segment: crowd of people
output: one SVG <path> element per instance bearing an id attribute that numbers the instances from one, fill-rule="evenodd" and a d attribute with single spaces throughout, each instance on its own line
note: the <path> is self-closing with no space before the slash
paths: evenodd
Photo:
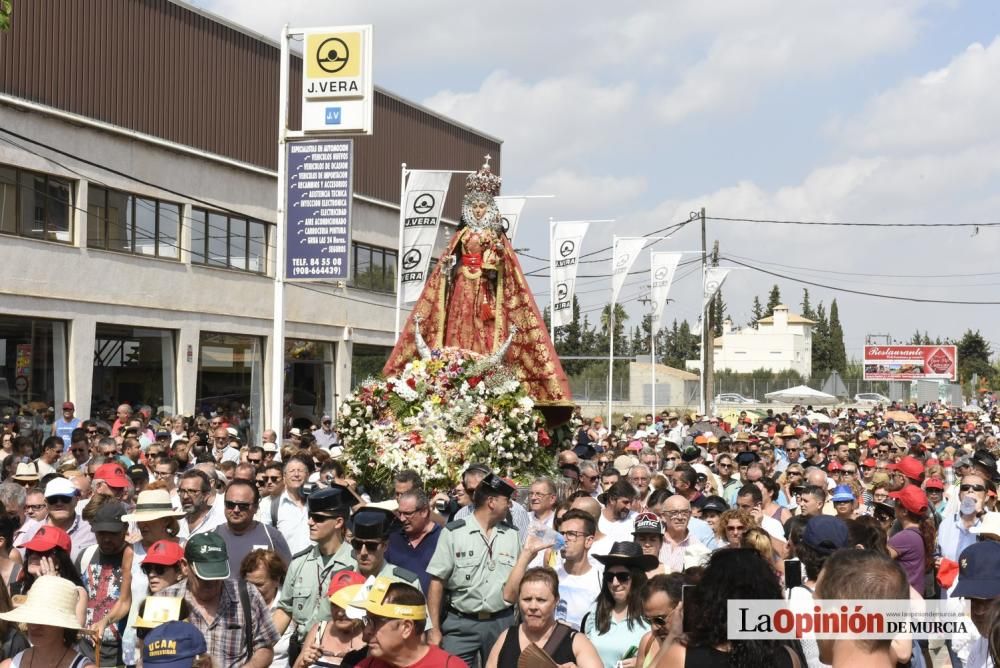
<path id="1" fill-rule="evenodd" d="M 17 421 L 4 422 L 0 530 L 0 667 L 19 666 L 327 666 L 509 667 L 541 652 L 558 666 L 625 668 L 708 666 L 932 665 L 927 641 L 795 640 L 736 640 L 726 637 L 728 599 L 782 599 L 797 607 L 832 598 L 963 599 L 971 600 L 971 633 L 950 638 L 942 650 L 954 666 L 992 666 L 1000 646 L 1000 515 L 996 495 L 999 416 L 995 409 L 966 412 L 933 404 L 819 411 L 799 406 L 788 412 L 718 417 L 665 413 L 636 421 L 629 414 L 608 429 L 601 418 L 574 417 L 572 437 L 554 458 L 552 475 L 518 483 L 480 463 L 470 463 L 450 490 L 429 490 L 414 470 L 396 471 L 392 490 L 363 489 L 350 478 L 330 417 L 312 429 L 268 432 L 252 443 L 220 413 L 206 420 L 148 415 L 121 405 L 115 422 L 76 419 L 68 402 L 61 421 L 72 426 L 39 442 L 19 434 Z"/>

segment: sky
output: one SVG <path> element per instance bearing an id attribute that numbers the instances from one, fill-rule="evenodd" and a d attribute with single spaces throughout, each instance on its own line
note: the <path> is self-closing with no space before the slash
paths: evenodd
<path id="1" fill-rule="evenodd" d="M 799 311 L 804 286 L 813 305 L 837 299 L 849 357 L 860 358 L 866 334 L 887 333 L 905 342 L 917 328 L 933 336 L 958 337 L 967 329 L 980 329 L 1000 352 L 1000 267 L 995 262 L 1000 236 L 1000 2 L 952 0 L 762 0 L 720 3 L 634 0 L 626 3 L 507 1 L 501 3 L 291 0 L 263 3 L 232 0 L 196 0 L 195 5 L 277 40 L 285 22 L 297 27 L 374 24 L 374 78 L 380 86 L 502 139 L 504 194 L 555 195 L 527 203 L 514 246 L 547 258 L 548 219 L 615 219 L 615 224 L 592 224 L 582 252 L 610 248 L 613 236 L 645 235 L 687 220 L 691 212 L 706 208 L 708 246 L 718 239 L 724 266 L 752 265 L 733 270 L 721 290 L 735 326 L 748 324 L 754 295 L 764 301 L 775 282 L 794 313 Z M 680 268 L 663 318 L 697 320 L 701 302 L 700 270 L 693 264 Z M 610 296 L 610 278 L 580 278 L 577 295 L 593 322 Z M 648 270 L 630 277 L 620 297 L 634 327 L 648 307 L 637 300 L 648 295 Z M 700 223 L 685 224 L 652 250 L 699 250 L 701 245 Z M 793 225 L 716 220 L 712 218 L 868 223 L 879 227 Z M 610 251 L 592 256 L 603 261 L 581 265 L 580 274 L 609 275 Z M 548 280 L 531 279 L 540 308 L 548 305 Z M 524 270 L 547 273 L 544 261 L 522 258 Z M 873 296 L 888 295 L 948 302 L 928 304 Z M 649 269 L 647 252 L 632 270 Z M 472 169 L 477 165 L 441 165 L 445 168 Z"/>

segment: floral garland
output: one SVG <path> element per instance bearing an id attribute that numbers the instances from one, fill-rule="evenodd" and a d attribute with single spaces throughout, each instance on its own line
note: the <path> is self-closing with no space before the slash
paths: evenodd
<path id="1" fill-rule="evenodd" d="M 398 376 L 367 380 L 343 401 L 337 426 L 349 471 L 368 487 L 390 488 L 394 472 L 411 468 L 420 475 L 429 489 L 444 490 L 454 485 L 470 462 L 484 463 L 503 475 L 523 479 L 551 472 L 553 457 L 547 432 L 540 428 L 544 420 L 516 377 L 504 367 L 485 368 L 483 355 L 453 348 L 431 350 L 429 358 L 410 361 Z"/>

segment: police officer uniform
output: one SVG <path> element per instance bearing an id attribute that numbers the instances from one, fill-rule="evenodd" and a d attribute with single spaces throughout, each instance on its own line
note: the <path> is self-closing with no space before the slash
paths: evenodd
<path id="1" fill-rule="evenodd" d="M 357 566 L 351 546 L 345 542 L 333 555 L 326 556 L 321 553 L 315 544 L 293 556 L 279 597 L 278 608 L 288 614 L 297 627 L 292 643 L 301 646 L 302 639 L 315 622 L 331 620 L 331 611 L 328 598 L 323 594 L 328 590 L 332 574 L 343 569 L 356 570 Z M 337 485 L 316 491 L 307 498 L 309 513 L 321 513 L 348 518 L 353 498 L 345 488 Z"/>
<path id="2" fill-rule="evenodd" d="M 491 536 L 487 536 L 474 514 L 467 518 L 449 523 L 444 528 L 427 570 L 430 575 L 442 581 L 444 592 L 441 608 L 442 649 L 461 658 L 471 666 L 480 651 L 485 659 L 500 633 L 513 623 L 514 607 L 503 600 L 502 591 L 520 553 L 520 542 L 517 529 L 505 522 L 495 525 Z M 478 489 L 489 495 L 511 497 L 516 489 L 491 472 L 482 481 Z"/>

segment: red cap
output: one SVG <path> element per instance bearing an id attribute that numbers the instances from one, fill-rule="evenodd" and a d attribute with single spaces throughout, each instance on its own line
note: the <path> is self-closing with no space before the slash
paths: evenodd
<path id="1" fill-rule="evenodd" d="M 108 463 L 100 466 L 96 469 L 94 476 L 94 480 L 102 480 L 107 483 L 110 487 L 117 488 L 127 488 L 131 483 L 122 466 L 116 463 Z"/>
<path id="2" fill-rule="evenodd" d="M 168 566 L 176 565 L 180 560 L 184 558 L 184 550 L 178 543 L 168 540 L 161 540 L 154 543 L 147 552 L 142 562 L 144 564 L 156 564 Z"/>
<path id="3" fill-rule="evenodd" d="M 877 462 L 875 458 L 871 457 L 867 457 L 863 462 L 864 467 L 873 468 L 877 466 Z"/>
<path id="4" fill-rule="evenodd" d="M 38 529 L 33 538 L 22 547 L 37 552 L 46 552 L 54 548 L 58 547 L 67 552 L 71 552 L 71 538 L 65 531 L 57 527 L 48 525 L 44 525 Z"/>
<path id="5" fill-rule="evenodd" d="M 867 443 L 868 447 L 876 447 L 878 443 L 877 439 L 873 438 L 869 438 L 868 440 L 867 438 Z"/>
<path id="6" fill-rule="evenodd" d="M 828 464 L 827 468 L 827 472 L 840 470 L 844 469 L 839 460 L 833 460 Z"/>
<path id="7" fill-rule="evenodd" d="M 915 485 L 908 484 L 899 491 L 890 493 L 889 497 L 896 500 L 908 511 L 914 514 L 921 515 L 926 511 L 928 504 L 925 492 L 920 488 Z"/>
<path id="8" fill-rule="evenodd" d="M 343 570 L 334 574 L 327 591 L 327 596 L 330 596 L 341 589 L 354 585 L 362 585 L 366 583 L 366 578 L 358 572 L 347 570 Z"/>
<path id="9" fill-rule="evenodd" d="M 953 461 L 951 460 L 941 460 L 940 463 L 942 467 L 947 468 L 952 468 L 953 466 Z"/>
<path id="10" fill-rule="evenodd" d="M 931 489 L 944 490 L 944 482 L 940 478 L 934 477 L 930 477 L 925 482 L 925 489 Z"/>
<path id="11" fill-rule="evenodd" d="M 903 474 L 906 478 L 913 480 L 919 480 L 924 471 L 924 467 L 919 460 L 912 456 L 904 456 L 898 463 L 890 464 L 886 467 L 890 470 L 896 470 Z"/>
<path id="12" fill-rule="evenodd" d="M 938 460 L 934 458 L 929 458 L 925 463 L 925 469 L 939 464 Z"/>

